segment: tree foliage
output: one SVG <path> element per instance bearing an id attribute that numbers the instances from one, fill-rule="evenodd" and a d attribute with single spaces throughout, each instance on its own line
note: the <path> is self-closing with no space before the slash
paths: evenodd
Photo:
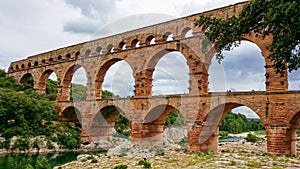
<path id="1" fill-rule="evenodd" d="M 220 62 L 224 57 L 221 50 L 231 50 L 234 46 L 238 46 L 244 35 L 252 33 L 265 37 L 272 34 L 273 42 L 268 47 L 270 52 L 269 58 L 274 61 L 274 66 L 277 72 L 282 73 L 285 71 L 285 63 L 288 63 L 289 71 L 296 70 L 300 67 L 300 23 L 300 3 L 296 0 L 251 0 L 243 9 L 239 15 L 230 17 L 226 19 L 214 18 L 207 16 L 202 16 L 195 23 L 196 26 L 206 25 L 206 30 L 205 35 L 214 43 L 217 48 L 217 58 Z"/>
<path id="2" fill-rule="evenodd" d="M 256 119 L 250 120 L 247 119 L 245 115 L 241 114 L 237 114 L 230 112 L 228 112 L 222 121 L 222 123 L 219 129 L 221 131 L 226 131 L 230 133 L 234 133 L 235 134 L 244 132 L 253 131 L 263 130 L 263 128 L 260 120 Z"/>
<path id="3" fill-rule="evenodd" d="M 178 110 L 174 109 L 174 110 L 170 112 L 166 119 L 166 121 L 164 125 L 167 126 L 175 125 L 176 126 L 183 126 L 185 124 L 184 119 L 180 112 Z"/>

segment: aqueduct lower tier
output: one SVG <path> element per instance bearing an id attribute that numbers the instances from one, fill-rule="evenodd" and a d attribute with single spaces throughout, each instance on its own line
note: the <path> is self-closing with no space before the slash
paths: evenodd
<path id="1" fill-rule="evenodd" d="M 253 110 L 260 118 L 267 134 L 267 152 L 275 155 L 296 154 L 296 130 L 299 126 L 300 116 L 300 100 L 298 99 L 300 91 L 289 92 L 237 92 L 211 93 L 203 95 L 173 95 L 165 97 L 161 96 L 145 98 L 118 99 L 91 101 L 76 101 L 78 102 L 62 101 L 58 102 L 59 119 L 63 121 L 70 121 L 70 114 L 67 118 L 65 113 L 67 109 L 74 108 L 81 123 L 83 129 L 82 138 L 89 140 L 96 141 L 100 139 L 109 139 L 112 135 L 113 123 L 113 119 L 104 115 L 99 116 L 99 113 L 106 108 L 115 107 L 117 112 L 123 112 L 130 122 L 131 134 L 131 140 L 134 144 L 145 145 L 153 145 L 162 143 L 162 139 L 163 127 L 167 116 L 174 108 L 181 112 L 188 130 L 188 152 L 209 151 L 218 151 L 218 133 L 221 122 L 227 112 L 234 108 L 241 106 L 246 106 Z"/>

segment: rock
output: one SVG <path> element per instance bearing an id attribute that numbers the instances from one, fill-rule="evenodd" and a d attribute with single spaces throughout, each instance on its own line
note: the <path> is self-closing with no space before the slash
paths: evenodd
<path id="1" fill-rule="evenodd" d="M 186 127 L 182 126 L 183 127 L 168 127 L 164 130 L 163 135 L 163 140 L 165 144 L 173 144 L 178 143 L 182 141 L 186 141 L 187 139 L 187 135 L 188 131 Z"/>

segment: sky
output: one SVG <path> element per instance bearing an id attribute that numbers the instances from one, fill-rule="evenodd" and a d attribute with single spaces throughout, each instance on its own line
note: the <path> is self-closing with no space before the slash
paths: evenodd
<path id="1" fill-rule="evenodd" d="M 14 0 L 3 0 L 0 6 L 0 69 L 7 69 L 12 61 L 20 60 L 33 55 L 86 41 L 111 34 L 133 29 L 144 26 L 213 9 L 244 1 L 245 0 L 200 0 L 163 0 L 78 0 L 28 0 L 24 1 Z M 261 91 L 265 90 L 264 82 L 265 78 L 264 61 L 257 46 L 247 41 L 243 41 L 240 47 L 226 53 L 224 61 L 220 64 L 214 59 L 209 70 L 210 77 L 209 92 L 229 90 L 234 91 Z M 188 83 L 188 68 L 185 60 L 181 53 L 174 52 L 163 57 L 155 68 L 153 83 L 153 95 L 158 95 L 182 93 L 187 93 Z M 134 81 L 132 76 L 132 72 L 126 62 L 122 61 L 113 65 L 106 76 L 103 86 L 104 89 L 112 91 L 121 96 L 133 95 L 133 89 Z M 299 71 L 291 74 L 289 79 L 290 89 L 297 90 L 300 85 L 300 80 Z M 73 79 L 75 83 L 86 83 L 84 72 L 80 69 L 76 73 Z M 171 67 L 169 64 L 176 65 Z M 238 109 L 236 112 L 243 111 Z M 53 74 L 51 77 L 55 78 Z"/>

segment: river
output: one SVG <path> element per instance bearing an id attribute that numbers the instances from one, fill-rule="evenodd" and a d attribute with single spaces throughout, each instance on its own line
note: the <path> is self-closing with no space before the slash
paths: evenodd
<path id="1" fill-rule="evenodd" d="M 22 160 L 24 160 L 28 162 L 34 167 L 37 161 L 37 160 L 41 160 L 42 158 L 46 158 L 49 162 L 51 167 L 52 167 L 64 164 L 68 162 L 74 161 L 79 154 L 82 154 L 79 152 L 63 152 L 59 153 L 55 153 L 39 154 L 14 154 L 0 155 L 0 169 L 11 169 L 13 168 L 13 164 L 19 163 Z"/>

